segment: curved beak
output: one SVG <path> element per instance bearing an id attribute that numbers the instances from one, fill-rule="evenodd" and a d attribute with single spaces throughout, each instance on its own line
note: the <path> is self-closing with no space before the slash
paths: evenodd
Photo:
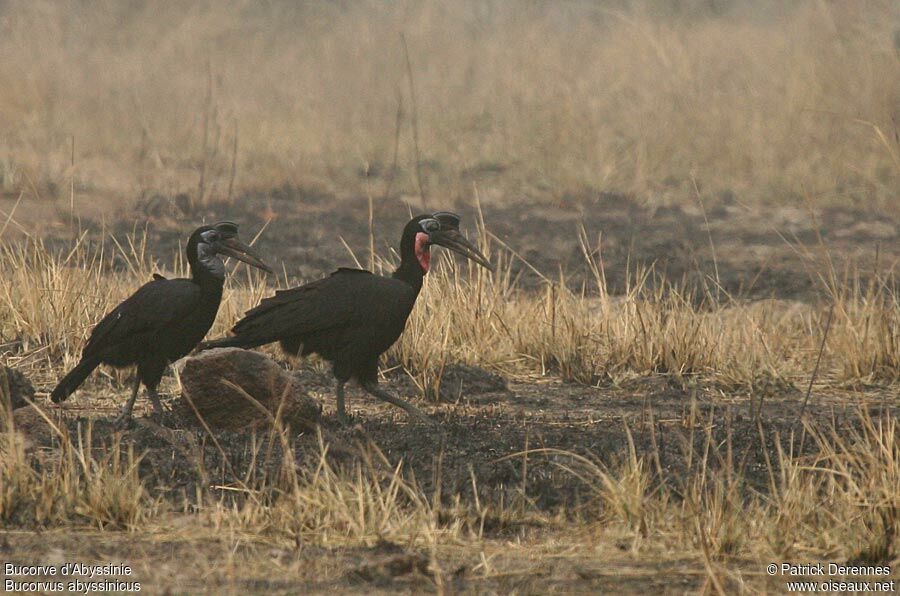
<path id="1" fill-rule="evenodd" d="M 254 249 L 240 241 L 237 237 L 222 239 L 218 245 L 217 252 L 228 256 L 233 257 L 250 265 L 270 273 L 274 272 L 269 266 L 264 263 Z"/>
<path id="2" fill-rule="evenodd" d="M 429 241 L 434 244 L 447 248 L 464 256 L 492 272 L 495 270 L 486 257 L 470 242 L 457 230 L 449 229 L 429 233 Z"/>

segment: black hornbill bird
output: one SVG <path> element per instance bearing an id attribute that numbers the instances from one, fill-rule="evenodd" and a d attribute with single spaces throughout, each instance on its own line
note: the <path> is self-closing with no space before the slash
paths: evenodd
<path id="1" fill-rule="evenodd" d="M 230 256 L 269 272 L 273 272 L 259 257 L 254 250 L 239 240 L 237 223 L 224 221 L 198 228 L 190 236 L 186 249 L 192 277 L 188 279 L 168 279 L 157 275 L 105 316 L 94 328 L 83 350 L 80 363 L 60 381 L 51 394 L 52 402 L 59 403 L 75 391 L 99 364 L 103 363 L 118 367 L 137 365 L 137 373 L 132 394 L 117 421 L 117 425 L 128 424 L 142 382 L 157 413 L 162 414 L 162 406 L 156 390 L 168 364 L 186 355 L 202 340 L 213 324 L 220 304 L 225 276 L 225 266 L 219 255 Z"/>
<path id="2" fill-rule="evenodd" d="M 416 418 L 427 419 L 425 415 L 411 404 L 377 387 L 377 369 L 379 357 L 401 336 L 430 266 L 430 245 L 440 245 L 459 253 L 488 269 L 493 269 L 486 257 L 459 232 L 459 216 L 445 211 L 429 215 L 419 215 L 407 223 L 401 236 L 400 249 L 401 263 L 391 277 L 383 277 L 361 269 L 341 268 L 328 277 L 298 287 L 280 291 L 251 310 L 232 328 L 233 336 L 206 343 L 203 348 L 224 347 L 250 348 L 278 341 L 285 352 L 297 355 L 317 354 L 333 364 L 338 418 L 345 422 L 344 384 L 354 377 L 366 392 L 382 400 L 400 407 Z"/>

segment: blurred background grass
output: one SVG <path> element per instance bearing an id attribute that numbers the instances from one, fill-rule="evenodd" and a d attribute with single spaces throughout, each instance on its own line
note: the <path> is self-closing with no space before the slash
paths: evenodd
<path id="1" fill-rule="evenodd" d="M 8 0 L 0 4 L 0 185 L 4 196 L 66 197 L 73 178 L 79 192 L 135 197 L 150 189 L 220 199 L 244 189 L 290 184 L 341 193 L 417 193 L 413 113 L 417 116 L 422 181 L 430 197 L 448 202 L 470 195 L 476 182 L 484 201 L 559 200 L 571 194 L 595 191 L 625 193 L 655 206 L 696 200 L 695 183 L 705 196 L 737 199 L 751 204 L 784 203 L 806 193 L 827 204 L 882 207 L 895 203 L 900 182 L 900 37 L 900 7 L 890 0 L 857 2 L 740 0 L 508 2 L 492 1 L 309 2 L 240 0 L 147 2 L 111 0 Z M 405 36 L 415 93 L 413 102 L 401 34 Z"/>

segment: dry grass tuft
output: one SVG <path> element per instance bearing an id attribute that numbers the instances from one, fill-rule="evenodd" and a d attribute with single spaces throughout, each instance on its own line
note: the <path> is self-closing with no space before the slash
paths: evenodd
<path id="1" fill-rule="evenodd" d="M 508 375 L 552 375 L 583 384 L 609 383 L 619 385 L 637 377 L 665 375 L 686 386 L 696 382 L 712 382 L 724 388 L 752 393 L 776 386 L 802 385 L 813 369 L 828 322 L 826 308 L 776 300 L 748 302 L 731 299 L 709 301 L 690 290 L 644 272 L 634 274 L 627 293 L 620 297 L 609 297 L 601 272 L 595 292 L 569 290 L 565 280 L 546 282 L 546 292 L 536 294 L 518 291 L 510 273 L 508 257 L 501 255 L 496 276 L 471 268 L 465 271 L 451 265 L 431 274 L 406 332 L 388 355 L 408 369 L 426 395 L 435 395 L 440 372 L 448 360 L 483 365 Z M 877 276 L 867 291 L 851 285 L 835 294 L 835 316 L 830 329 L 822 374 L 841 382 L 893 383 L 897 378 L 900 337 L 900 302 L 892 272 Z"/>
<path id="2" fill-rule="evenodd" d="M 117 437 L 102 449 L 92 446 L 92 428 L 90 424 L 76 437 L 70 437 L 65 427 L 51 424 L 59 446 L 59 451 L 44 453 L 27 450 L 24 436 L 17 430 L 11 417 L 4 414 L 2 422 L 4 430 L 0 435 L 0 518 L 6 526 L 56 526 L 69 524 L 93 526 L 102 529 L 138 529 L 155 514 L 156 506 L 147 493 L 137 471 L 140 459 L 130 446 L 124 448 Z"/>
<path id="3" fill-rule="evenodd" d="M 512 254 L 492 249 L 485 238 L 481 246 L 498 264 L 495 275 L 476 267 L 461 267 L 449 259 L 430 275 L 402 339 L 388 352 L 387 362 L 402 365 L 428 399 L 438 396 L 442 372 L 448 361 L 479 365 L 509 376 L 553 375 L 574 383 L 620 385 L 636 378 L 663 375 L 686 387 L 696 383 L 710 383 L 726 389 L 755 394 L 776 386 L 788 389 L 805 384 L 817 360 L 823 336 L 829 329 L 819 376 L 843 383 L 894 383 L 900 370 L 900 302 L 893 270 L 875 275 L 867 286 L 834 277 L 834 270 L 823 275 L 834 305 L 833 319 L 829 324 L 829 308 L 781 301 L 745 302 L 728 298 L 719 300 L 654 276 L 650 270 L 634 272 L 626 294 L 615 298 L 607 293 L 602 268 L 591 262 L 597 273 L 594 290 L 573 291 L 564 279 L 546 281 L 545 292 L 533 293 L 520 290 L 511 272 Z M 0 274 L 10 281 L 1 293 L 0 335 L 11 339 L 12 355 L 18 362 L 30 362 L 39 376 L 47 374 L 59 362 L 70 368 L 94 323 L 159 269 L 147 255 L 143 237 L 132 237 L 110 249 L 106 243 L 90 244 L 84 235 L 65 248 L 51 250 L 38 239 L 0 247 Z M 228 286 L 212 336 L 224 335 L 238 317 L 271 291 L 267 278 L 247 270 L 229 278 Z M 186 268 L 180 255 L 175 256 L 173 270 L 183 276 Z M 380 259 L 378 269 L 390 270 L 391 259 Z"/>
<path id="4" fill-rule="evenodd" d="M 453 539 L 461 534 L 462 521 L 441 525 L 426 496 L 403 471 L 402 463 L 392 468 L 374 446 L 350 469 L 336 469 L 329 458 L 328 447 L 319 437 L 321 450 L 318 464 L 311 469 L 298 470 L 290 438 L 282 431 L 277 431 L 276 436 L 284 448 L 277 474 L 253 487 L 244 487 L 245 498 L 239 508 L 214 505 L 211 515 L 215 525 L 233 530 L 250 531 L 283 539 L 295 544 L 313 544 L 330 547 L 349 545 L 374 545 L 384 540 L 412 546 L 430 544 L 437 540 Z"/>

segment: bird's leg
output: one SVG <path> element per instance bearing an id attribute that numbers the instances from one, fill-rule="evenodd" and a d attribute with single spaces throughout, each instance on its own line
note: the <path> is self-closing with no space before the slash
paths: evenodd
<path id="1" fill-rule="evenodd" d="M 410 403 L 400 398 L 395 396 L 383 389 L 381 389 L 375 381 L 368 381 L 361 384 L 365 391 L 379 399 L 404 409 L 410 416 L 424 422 L 434 423 L 434 420 L 428 416 L 421 410 Z"/>
<path id="2" fill-rule="evenodd" d="M 141 379 L 139 375 L 136 375 L 132 393 L 129 399 L 126 403 L 121 413 L 114 422 L 115 428 L 122 429 L 128 428 L 130 425 L 132 417 L 132 411 L 136 401 L 140 387 Z"/>
<path id="3" fill-rule="evenodd" d="M 347 424 L 348 420 L 345 408 L 344 381 L 337 379 L 335 385 L 335 390 L 337 402 L 337 414 L 339 421 L 343 424 Z"/>
<path id="4" fill-rule="evenodd" d="M 164 409 L 158 394 L 156 387 L 148 387 L 147 390 L 148 396 L 153 404 L 154 410 L 157 415 L 161 417 L 164 413 Z"/>

